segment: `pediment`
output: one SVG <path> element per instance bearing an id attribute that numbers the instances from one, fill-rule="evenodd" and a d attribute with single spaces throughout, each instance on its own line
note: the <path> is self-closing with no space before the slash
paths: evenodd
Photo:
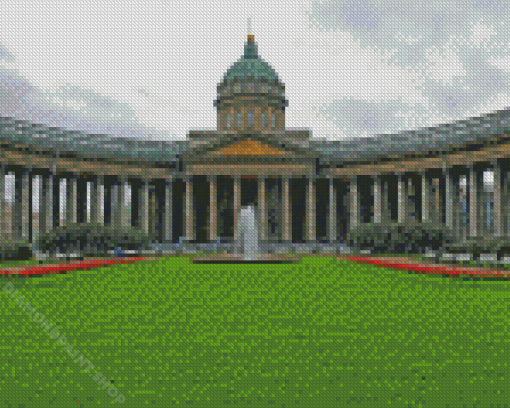
<path id="1" fill-rule="evenodd" d="M 209 142 L 205 137 L 192 149 L 184 154 L 183 160 L 189 162 L 227 160 L 225 161 L 254 160 L 274 160 L 278 159 L 287 160 L 316 160 L 316 155 L 309 150 L 291 142 L 281 140 L 279 135 L 248 135 L 230 134 L 214 138 L 209 138 Z"/>

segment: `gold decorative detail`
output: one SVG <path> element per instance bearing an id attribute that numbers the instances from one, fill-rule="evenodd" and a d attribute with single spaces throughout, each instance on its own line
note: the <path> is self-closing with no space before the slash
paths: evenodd
<path id="1" fill-rule="evenodd" d="M 249 140 L 245 140 L 228 146 L 217 151 L 211 152 L 211 154 L 222 155 L 283 155 L 288 154 L 288 152 L 276 149 L 264 144 L 257 141 Z"/>

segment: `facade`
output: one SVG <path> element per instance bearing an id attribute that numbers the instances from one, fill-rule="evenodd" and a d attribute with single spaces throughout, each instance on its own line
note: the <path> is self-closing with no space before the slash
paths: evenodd
<path id="1" fill-rule="evenodd" d="M 486 234 L 505 235 L 509 234 L 508 205 L 509 110 L 498 111 L 481 117 L 409 132 L 333 142 L 313 138 L 307 129 L 287 129 L 285 125 L 285 87 L 274 70 L 260 56 L 253 35 L 248 35 L 243 56 L 226 72 L 217 89 L 217 129 L 209 131 L 190 131 L 186 141 L 150 141 L 73 132 L 6 118 L 0 119 L 0 198 L 5 202 L 5 174 L 15 175 L 15 201 L 10 215 L 0 205 L 0 231 L 4 231 L 10 216 L 13 236 L 34 241 L 36 236 L 62 224 L 91 222 L 118 226 L 131 225 L 151 234 L 157 243 L 232 243 L 238 240 L 240 208 L 251 205 L 256 208 L 259 242 L 268 245 L 303 244 L 307 243 L 336 245 L 344 241 L 350 228 L 361 223 L 429 221 L 446 225 L 465 237 Z M 32 179 L 39 183 L 39 213 L 37 224 L 32 221 Z M 494 172 L 494 184 L 482 183 L 484 171 Z M 66 185 L 65 212 L 60 197 L 61 180 Z M 129 206 L 122 205 L 128 186 L 131 192 Z M 87 201 L 91 216 L 87 217 Z M 91 188 L 87 198 L 87 183 Z"/>

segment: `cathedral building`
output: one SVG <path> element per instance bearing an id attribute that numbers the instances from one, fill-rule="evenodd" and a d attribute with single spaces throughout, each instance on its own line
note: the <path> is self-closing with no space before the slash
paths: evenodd
<path id="1" fill-rule="evenodd" d="M 133 226 L 150 234 L 155 242 L 173 245 L 219 244 L 229 245 L 238 242 L 240 217 L 243 208 L 254 209 L 259 243 L 276 248 L 291 244 L 338 245 L 346 240 L 348 231 L 360 224 L 388 222 L 430 222 L 444 225 L 464 237 L 490 234 L 505 235 L 509 233 L 508 205 L 509 109 L 452 123 L 389 135 L 334 141 L 313 138 L 309 130 L 285 128 L 285 109 L 289 107 L 284 85 L 273 68 L 261 57 L 253 35 L 249 34 L 241 58 L 228 69 L 219 83 L 214 106 L 218 113 L 216 130 L 189 132 L 185 140 L 157 141 L 71 131 L 8 118 L 0 118 L 0 199 L 6 202 L 5 177 L 14 174 L 14 199 L 11 213 L 0 205 L 0 231 L 4 232 L 9 216 L 13 236 L 34 242 L 37 236 L 58 226 L 89 222 L 118 226 Z M 33 182 L 39 183 L 39 221 L 33 223 Z M 492 173 L 494 181 L 489 188 L 483 178 L 486 172 Z M 59 193 L 65 184 L 65 209 Z M 124 205 L 126 191 L 130 191 L 128 205 Z"/>

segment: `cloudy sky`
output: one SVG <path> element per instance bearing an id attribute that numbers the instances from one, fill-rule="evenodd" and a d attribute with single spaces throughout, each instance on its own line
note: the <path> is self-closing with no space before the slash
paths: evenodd
<path id="1" fill-rule="evenodd" d="M 251 16 L 253 30 L 260 54 L 277 72 L 285 84 L 289 106 L 286 110 L 287 127 L 310 128 L 312 136 L 335 140 L 389 133 L 445 123 L 509 107 L 510 63 L 509 0 L 374 1 L 344 0 L 314 2 L 306 0 L 269 1 L 117 0 L 102 1 L 50 0 L 2 0 L 0 4 L 0 115 L 78 130 L 168 140 L 185 138 L 189 129 L 213 129 L 216 125 L 216 113 L 213 105 L 217 85 L 226 71 L 242 54 L 247 31 L 247 18 Z"/>

